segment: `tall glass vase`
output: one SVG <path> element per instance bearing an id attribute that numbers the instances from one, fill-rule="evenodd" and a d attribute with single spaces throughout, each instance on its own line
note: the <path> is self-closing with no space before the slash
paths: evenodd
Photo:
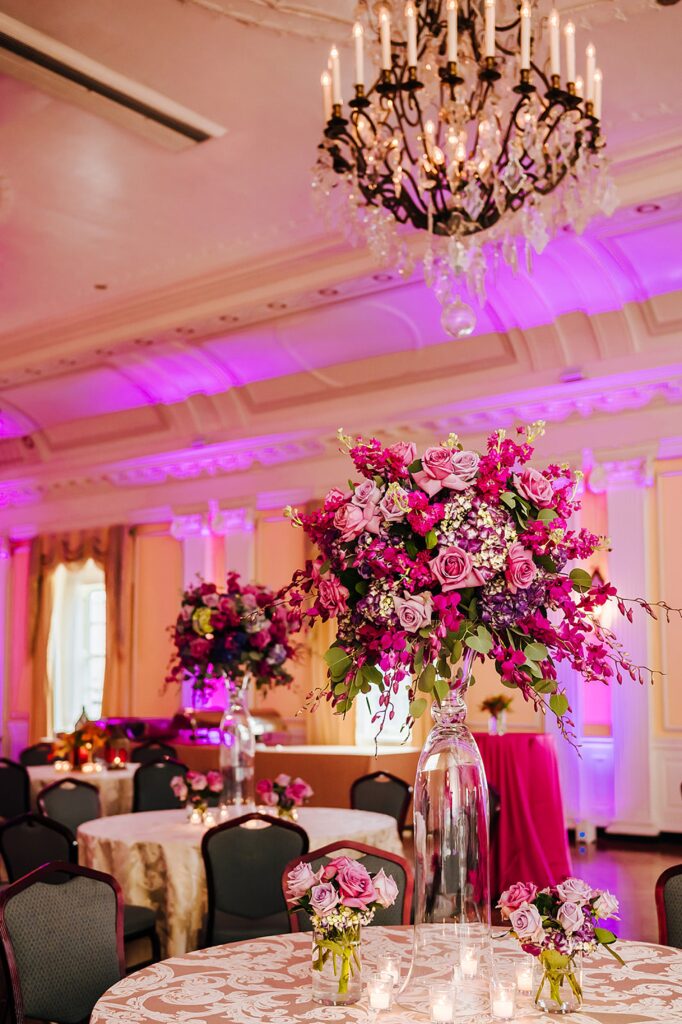
<path id="1" fill-rule="evenodd" d="M 255 751 L 256 743 L 254 725 L 248 706 L 248 694 L 251 678 L 250 674 L 246 674 L 242 680 L 226 680 L 226 707 L 220 723 L 221 739 L 220 766 L 223 778 L 223 792 L 222 799 L 225 805 L 236 813 L 245 813 L 255 808 Z"/>
<path id="2" fill-rule="evenodd" d="M 415 1012 L 428 1005 L 430 987 L 435 983 L 452 980 L 453 965 L 470 952 L 478 961 L 490 939 L 489 828 L 488 789 L 480 753 L 466 722 L 464 695 L 470 683 L 474 652 L 467 652 L 461 670 L 452 681 L 450 693 L 438 706 L 434 701 L 432 709 L 433 725 L 419 759 L 414 792 L 415 874 L 415 916 L 412 963 L 397 1002 Z"/>

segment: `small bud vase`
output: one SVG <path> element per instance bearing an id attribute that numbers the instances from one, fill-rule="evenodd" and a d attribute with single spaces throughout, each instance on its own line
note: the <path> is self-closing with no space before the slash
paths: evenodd
<path id="1" fill-rule="evenodd" d="M 548 950 L 542 953 L 539 958 L 543 973 L 535 997 L 535 1006 L 544 1013 L 565 1015 L 579 1010 L 583 1003 L 582 976 L 582 953 L 576 953 L 571 956 Z"/>
<path id="2" fill-rule="evenodd" d="M 360 948 L 361 938 L 361 928 L 359 924 L 354 928 L 341 931 L 334 929 L 314 930 L 312 936 L 312 993 L 314 1001 L 328 1006 L 348 1005 L 357 1003 L 362 995 L 362 978 Z"/>
<path id="3" fill-rule="evenodd" d="M 279 818 L 288 821 L 296 822 L 298 819 L 298 814 L 295 807 L 287 808 L 280 807 L 277 808 L 277 814 Z"/>

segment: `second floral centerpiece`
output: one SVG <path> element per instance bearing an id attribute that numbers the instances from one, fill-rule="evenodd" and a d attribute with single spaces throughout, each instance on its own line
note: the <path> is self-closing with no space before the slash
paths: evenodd
<path id="1" fill-rule="evenodd" d="M 378 909 L 392 907 L 398 896 L 398 887 L 392 876 L 386 875 L 383 868 L 372 876 L 360 862 L 341 855 L 315 871 L 307 861 L 302 861 L 291 870 L 287 878 L 287 896 L 292 912 L 308 915 L 313 930 L 312 961 L 313 997 L 319 1002 L 330 1005 L 341 1005 L 357 1002 L 361 995 L 361 927 L 371 923 Z"/>
<path id="2" fill-rule="evenodd" d="M 309 784 L 299 777 L 293 779 L 285 773 L 281 773 L 274 779 L 261 779 L 256 786 L 256 793 L 264 805 L 276 809 L 277 813 L 281 818 L 293 820 L 297 818 L 296 810 L 304 805 L 314 795 L 314 791 Z"/>
<path id="3" fill-rule="evenodd" d="M 175 796 L 183 806 L 191 808 L 191 820 L 203 822 L 207 812 L 211 799 L 217 799 L 223 791 L 223 780 L 221 772 L 210 770 L 206 774 L 190 770 L 184 776 L 180 775 L 175 776 L 171 779 L 170 786 Z"/>

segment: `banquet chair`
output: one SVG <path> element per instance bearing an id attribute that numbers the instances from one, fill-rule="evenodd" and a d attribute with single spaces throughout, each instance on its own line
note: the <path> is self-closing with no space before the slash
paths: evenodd
<path id="1" fill-rule="evenodd" d="M 282 877 L 282 890 L 286 895 L 286 880 L 289 873 L 300 862 L 308 862 L 315 872 L 335 857 L 351 851 L 361 855 L 355 858 L 373 875 L 383 868 L 386 875 L 392 875 L 398 887 L 398 897 L 392 907 L 377 909 L 371 925 L 410 925 L 414 887 L 414 877 L 412 867 L 406 859 L 396 854 L 350 840 L 338 840 L 297 858 L 286 865 Z M 309 917 L 303 914 L 291 914 L 291 930 L 295 932 L 312 930 Z"/>
<path id="2" fill-rule="evenodd" d="M 207 881 L 208 901 L 206 945 L 213 945 L 290 932 L 290 920 L 280 883 L 282 872 L 287 862 L 308 852 L 308 835 L 300 826 L 268 815 L 253 812 L 217 825 L 204 834 L 201 847 Z"/>
<path id="3" fill-rule="evenodd" d="M 39 742 L 21 750 L 19 757 L 19 761 L 24 767 L 33 766 L 41 766 L 48 765 L 51 761 L 53 750 L 53 744 L 50 742 Z"/>
<path id="4" fill-rule="evenodd" d="M 173 759 L 167 759 L 140 765 L 135 774 L 134 781 L 133 812 L 178 809 L 184 805 L 175 795 L 170 785 L 172 779 L 179 775 L 185 777 L 189 769 L 185 764 Z"/>
<path id="5" fill-rule="evenodd" d="M 403 832 L 413 791 L 413 787 L 399 777 L 383 771 L 378 771 L 358 778 L 352 783 L 350 791 L 350 804 L 353 809 L 382 813 L 396 818 L 399 836 Z"/>
<path id="6" fill-rule="evenodd" d="M 108 988 L 124 976 L 123 911 L 120 887 L 111 876 L 66 862 L 52 862 L 35 870 L 0 893 L 0 949 L 6 970 L 9 1008 L 14 1022 L 22 1024 L 29 1018 L 62 1024 L 79 1024 L 89 1018 L 95 1004 Z"/>
<path id="7" fill-rule="evenodd" d="M 66 826 L 75 834 L 82 823 L 101 817 L 100 793 L 96 786 L 83 781 L 71 778 L 64 778 L 47 786 L 40 791 L 37 798 L 37 805 L 39 813 Z"/>
<path id="8" fill-rule="evenodd" d="M 161 741 L 152 739 L 142 743 L 133 750 L 131 757 L 132 763 L 145 764 L 161 761 L 169 759 L 177 760 L 177 752 L 174 747 Z"/>
<path id="9" fill-rule="evenodd" d="M 655 886 L 655 898 L 657 912 L 660 944 L 682 949 L 682 865 L 674 865 L 663 872 L 659 877 Z"/>
<path id="10" fill-rule="evenodd" d="M 8 759 L 0 757 L 0 819 L 8 819 L 28 812 L 30 808 L 30 780 L 28 772 L 24 766 Z"/>

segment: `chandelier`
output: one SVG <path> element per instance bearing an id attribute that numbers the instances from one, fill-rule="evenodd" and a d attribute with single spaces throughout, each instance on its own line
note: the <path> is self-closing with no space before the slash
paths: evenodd
<path id="1" fill-rule="evenodd" d="M 342 99 L 340 51 L 334 45 L 321 78 L 325 128 L 312 183 L 327 210 L 329 198 L 353 242 L 365 242 L 376 258 L 408 278 L 414 269 L 414 259 L 403 226 L 411 226 L 427 236 L 423 259 L 424 278 L 442 304 L 442 327 L 454 337 L 470 334 L 476 324 L 473 310 L 459 298 L 463 293 L 484 304 L 487 271 L 504 262 L 516 270 L 522 265 L 532 270 L 532 251 L 541 253 L 553 234 L 565 225 L 581 233 L 594 212 L 612 213 L 618 201 L 608 175 L 600 130 L 603 80 L 591 42 L 585 50 L 585 78 L 576 74 L 576 31 L 571 20 L 562 26 L 556 9 L 542 19 L 533 0 L 525 0 L 506 13 L 500 0 L 383 0 L 377 4 L 358 3 L 353 31 L 354 94 L 346 106 Z M 366 62 L 379 68 L 366 80 Z"/>

